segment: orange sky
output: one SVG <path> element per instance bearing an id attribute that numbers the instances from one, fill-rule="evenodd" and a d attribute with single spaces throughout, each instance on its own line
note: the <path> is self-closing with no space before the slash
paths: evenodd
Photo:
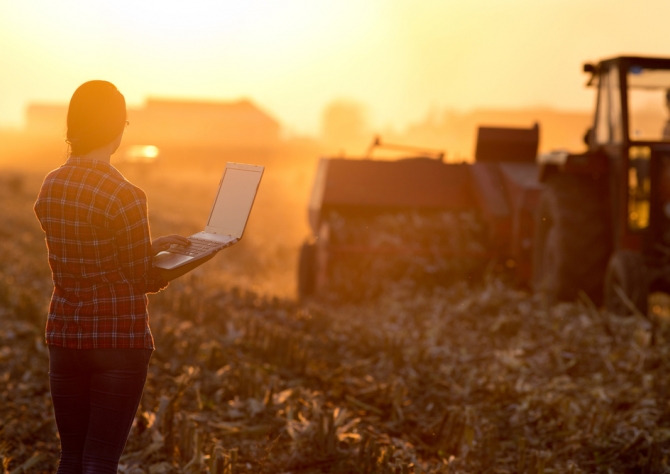
<path id="1" fill-rule="evenodd" d="M 139 104 L 147 95 L 227 100 L 249 96 L 269 111 L 294 133 L 317 133 L 321 112 L 332 99 L 343 98 L 365 103 L 372 125 L 402 127 L 438 108 L 452 108 L 549 106 L 564 109 L 590 109 L 593 95 L 583 87 L 582 61 L 625 53 L 670 56 L 669 2 L 665 0 L 638 1 L 622 0 L 244 0 L 189 1 L 95 0 L 24 1 L 0 0 L 0 126 L 20 126 L 25 104 L 31 101 L 66 102 L 78 84 L 90 79 L 108 79 L 116 84 L 131 104 Z"/>

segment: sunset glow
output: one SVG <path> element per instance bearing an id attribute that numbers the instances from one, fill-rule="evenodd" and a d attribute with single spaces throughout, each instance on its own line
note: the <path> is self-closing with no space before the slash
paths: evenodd
<path id="1" fill-rule="evenodd" d="M 151 162 L 155 160 L 159 155 L 159 150 L 156 146 L 150 145 L 134 145 L 129 147 L 125 154 L 125 159 L 130 162 Z"/>
<path id="2" fill-rule="evenodd" d="M 349 1 L 303 0 L 230 2 L 197 1 L 186 3 L 174 1 L 157 2 L 65 0 L 61 2 L 0 2 L 0 59 L 4 72 L 0 78 L 0 126 L 20 127 L 27 102 L 63 103 L 81 81 L 101 77 L 117 84 L 131 104 L 139 104 L 148 96 L 227 100 L 250 98 L 276 115 L 289 132 L 317 133 L 322 109 L 334 99 L 350 99 L 365 106 L 373 127 L 403 127 L 437 109 L 510 108 L 542 106 L 573 110 L 589 110 L 592 106 L 592 94 L 584 89 L 581 62 L 619 54 L 670 55 L 670 40 L 665 33 L 670 4 L 660 1 L 647 2 L 643 8 L 621 0 L 534 2 L 527 0 L 426 1 L 390 0 Z"/>
<path id="3" fill-rule="evenodd" d="M 0 0 L 0 323 L 0 474 L 58 472 L 259 474 L 272 473 L 670 473 L 670 67 L 669 0 Z"/>

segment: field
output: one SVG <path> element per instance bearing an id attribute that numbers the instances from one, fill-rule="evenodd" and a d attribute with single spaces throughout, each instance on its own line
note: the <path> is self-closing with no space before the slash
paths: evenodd
<path id="1" fill-rule="evenodd" d="M 157 345 L 144 394 L 122 461 L 120 473 L 151 474 L 180 472 L 245 473 L 459 473 L 670 472 L 670 325 L 667 302 L 659 296 L 653 303 L 651 317 L 615 317 L 596 308 L 587 300 L 550 307 L 529 293 L 508 286 L 491 273 L 470 286 L 458 281 L 448 287 L 399 286 L 363 303 L 313 301 L 301 305 L 294 300 L 297 248 L 307 232 L 305 204 L 315 163 L 305 151 L 286 151 L 266 159 L 266 174 L 244 240 L 194 272 L 170 284 L 167 290 L 150 297 L 151 325 Z M 0 177 L 0 202 L 4 218 L 0 238 L 0 472 L 55 472 L 58 456 L 58 440 L 48 392 L 48 356 L 42 333 L 51 285 L 42 233 L 30 209 L 46 167 L 14 167 Z M 121 168 L 125 175 L 148 193 L 153 236 L 199 231 L 206 217 L 223 165 L 217 156 L 201 160 L 188 172 L 183 163 L 197 161 L 176 151 L 153 169 Z"/>

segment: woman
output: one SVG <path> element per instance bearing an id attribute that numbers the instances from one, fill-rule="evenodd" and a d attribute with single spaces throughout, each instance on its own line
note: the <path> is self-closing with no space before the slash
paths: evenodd
<path id="1" fill-rule="evenodd" d="M 187 238 L 172 235 L 151 240 L 148 221 L 146 196 L 142 190 L 128 182 L 110 163 L 110 157 L 119 147 L 127 121 L 125 99 L 112 83 L 104 81 L 91 81 L 83 84 L 73 94 L 67 114 L 67 140 L 70 145 L 70 156 L 66 163 L 46 176 L 34 208 L 45 235 L 54 284 L 46 328 L 46 340 L 50 353 L 49 369 L 50 385 L 56 421 L 61 441 L 61 456 L 58 473 L 115 473 L 141 397 L 154 344 L 148 321 L 147 294 L 166 288 L 168 279 L 179 276 L 162 274 L 152 267 L 152 257 L 172 244 L 188 245 Z"/>

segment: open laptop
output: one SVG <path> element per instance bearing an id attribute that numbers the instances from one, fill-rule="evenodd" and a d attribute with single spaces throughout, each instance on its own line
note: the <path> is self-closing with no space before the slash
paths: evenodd
<path id="1" fill-rule="evenodd" d="M 227 163 L 217 194 L 204 231 L 194 234 L 188 238 L 192 245 L 184 246 L 172 245 L 169 250 L 158 253 L 153 260 L 153 267 L 169 270 L 174 269 L 191 262 L 208 256 L 239 241 L 242 237 L 264 170 L 263 166 L 234 163 Z"/>

